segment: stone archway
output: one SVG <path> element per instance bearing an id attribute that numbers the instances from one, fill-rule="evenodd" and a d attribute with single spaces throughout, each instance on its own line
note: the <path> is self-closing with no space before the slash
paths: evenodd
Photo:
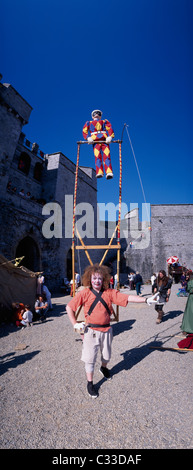
<path id="1" fill-rule="evenodd" d="M 22 261 L 22 265 L 34 272 L 36 272 L 40 271 L 40 254 L 39 249 L 37 244 L 32 237 L 28 236 L 25 236 L 19 243 L 16 249 L 16 254 L 15 256 L 16 258 L 24 256 L 24 258 Z"/>
<path id="2" fill-rule="evenodd" d="M 71 281 L 72 277 L 72 249 L 70 248 L 67 254 L 66 263 L 66 271 L 68 280 Z"/>

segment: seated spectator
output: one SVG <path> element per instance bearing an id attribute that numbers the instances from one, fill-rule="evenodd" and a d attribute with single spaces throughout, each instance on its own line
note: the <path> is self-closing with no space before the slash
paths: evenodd
<path id="1" fill-rule="evenodd" d="M 9 181 L 7 184 L 7 190 L 9 190 L 10 192 L 11 188 L 11 183 L 13 182 Z"/>
<path id="2" fill-rule="evenodd" d="M 19 193 L 20 196 L 25 197 L 24 189 L 21 189 Z"/>
<path id="3" fill-rule="evenodd" d="M 12 318 L 12 322 L 13 322 L 17 325 L 15 326 L 20 326 L 20 321 L 23 319 L 22 316 L 24 312 L 25 307 L 23 303 L 15 302 L 13 303 L 12 304 L 13 314 Z"/>
<path id="4" fill-rule="evenodd" d="M 65 277 L 63 280 L 62 287 L 67 294 L 70 294 L 70 284 L 67 278 Z"/>
<path id="5" fill-rule="evenodd" d="M 31 198 L 31 193 L 28 191 L 26 195 L 26 198 L 29 199 Z"/>
<path id="6" fill-rule="evenodd" d="M 39 316 L 41 321 L 44 321 L 46 319 L 46 315 L 48 310 L 48 302 L 46 300 L 44 295 L 39 295 L 38 298 L 35 303 L 35 311 L 38 316 Z"/>
<path id="7" fill-rule="evenodd" d="M 25 305 L 24 310 L 23 308 L 22 319 L 21 321 L 16 321 L 16 325 L 24 327 L 31 326 L 33 318 L 33 314 L 30 310 L 30 306 L 29 305 Z"/>

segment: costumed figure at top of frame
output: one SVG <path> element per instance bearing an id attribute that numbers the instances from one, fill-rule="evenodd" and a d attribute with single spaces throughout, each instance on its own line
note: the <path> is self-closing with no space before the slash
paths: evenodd
<path id="1" fill-rule="evenodd" d="M 94 110 L 91 114 L 92 118 L 92 121 L 87 121 L 83 128 L 83 135 L 84 139 L 88 141 L 89 144 L 93 144 L 95 160 L 96 172 L 96 177 L 98 178 L 103 177 L 104 173 L 103 166 L 103 162 L 107 180 L 113 178 L 113 172 L 111 162 L 110 151 L 109 144 L 114 136 L 114 132 L 111 123 L 107 120 L 102 120 L 102 111 L 98 110 Z M 105 143 L 97 143 L 102 141 Z"/>

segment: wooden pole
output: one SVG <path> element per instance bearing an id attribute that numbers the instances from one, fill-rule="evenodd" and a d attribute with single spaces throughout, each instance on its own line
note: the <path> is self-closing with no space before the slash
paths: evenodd
<path id="1" fill-rule="evenodd" d="M 109 244 L 109 246 L 105 252 L 99 264 L 99 265 L 103 265 L 101 264 L 103 263 L 106 256 L 112 244 L 113 239 L 116 232 L 118 228 L 118 225 L 117 225 L 114 231 L 110 241 Z"/>
<path id="2" fill-rule="evenodd" d="M 119 247 L 117 251 L 117 288 L 119 291 L 120 287 L 120 251 L 121 247 L 120 240 L 120 229 L 121 215 L 122 195 L 122 150 L 121 146 L 122 142 L 121 140 L 119 143 L 119 164 L 120 168 L 119 181 L 119 213 L 118 220 L 117 239 L 117 243 Z M 116 318 L 118 322 L 119 320 L 119 306 L 117 306 L 116 311 Z"/>
<path id="3" fill-rule="evenodd" d="M 72 270 L 73 288 L 73 296 L 75 296 L 75 219 L 76 205 L 77 189 L 78 175 L 79 159 L 80 149 L 80 145 L 78 145 L 77 154 L 76 170 L 75 175 L 75 180 L 74 195 L 73 212 L 72 231 Z"/>
<path id="4" fill-rule="evenodd" d="M 75 245 L 73 240 L 72 247 L 72 272 L 73 288 L 73 296 L 75 296 Z"/>
<path id="5" fill-rule="evenodd" d="M 93 263 L 88 252 L 84 243 L 76 226 L 76 231 L 81 243 L 87 257 L 90 263 L 90 265 L 93 265 Z M 80 247 L 75 247 L 78 248 L 82 248 Z"/>

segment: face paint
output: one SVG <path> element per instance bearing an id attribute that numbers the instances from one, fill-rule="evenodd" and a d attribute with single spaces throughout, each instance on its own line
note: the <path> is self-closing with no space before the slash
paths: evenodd
<path id="1" fill-rule="evenodd" d="M 95 273 L 91 275 L 91 284 L 93 289 L 97 291 L 100 291 L 102 287 L 103 281 L 103 277 L 102 275 L 98 273 Z"/>

